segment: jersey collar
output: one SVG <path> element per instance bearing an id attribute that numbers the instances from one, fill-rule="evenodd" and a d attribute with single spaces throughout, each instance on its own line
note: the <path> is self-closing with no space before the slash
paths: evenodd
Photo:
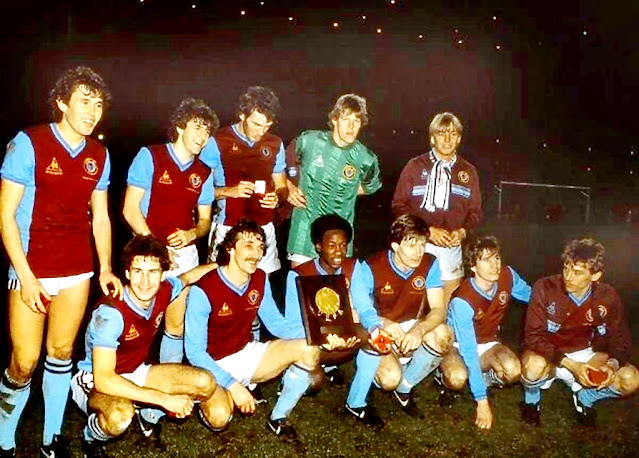
<path id="1" fill-rule="evenodd" d="M 399 269 L 399 268 L 395 263 L 393 259 L 393 251 L 388 249 L 387 254 L 388 262 L 395 273 L 401 278 L 405 280 L 406 280 L 414 273 L 415 269 L 411 269 L 405 272 Z"/>
<path id="2" fill-rule="evenodd" d="M 224 273 L 221 267 L 215 270 L 222 281 L 225 285 L 239 296 L 243 296 L 246 292 L 250 283 L 250 279 L 245 283 L 243 285 L 237 286 L 232 283 Z"/>
<path id="3" fill-rule="evenodd" d="M 76 158 L 82 151 L 86 145 L 86 139 L 83 139 L 79 145 L 75 149 L 70 146 L 63 137 L 55 123 L 49 123 L 50 127 L 54 136 L 58 142 L 62 145 L 72 158 Z"/>
<path id="4" fill-rule="evenodd" d="M 173 146 L 171 143 L 167 143 L 166 146 L 168 152 L 170 156 L 175 163 L 182 172 L 189 168 L 193 163 L 194 163 L 195 159 L 194 157 L 184 163 L 182 163 L 176 154 Z"/>
<path id="5" fill-rule="evenodd" d="M 140 316 L 147 320 L 151 317 L 156 302 L 156 298 L 154 297 L 150 306 L 146 309 L 139 306 L 135 303 L 129 292 L 129 286 L 124 287 L 124 295 L 123 293 L 124 302 L 128 305 L 131 310 Z"/>

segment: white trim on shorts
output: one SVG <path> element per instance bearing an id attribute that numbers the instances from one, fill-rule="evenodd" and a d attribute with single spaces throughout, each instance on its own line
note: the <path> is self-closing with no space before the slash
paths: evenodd
<path id="1" fill-rule="evenodd" d="M 241 350 L 235 353 L 216 361 L 219 366 L 244 386 L 248 386 L 251 382 L 254 374 L 270 343 L 265 342 L 251 341 Z"/>
<path id="2" fill-rule="evenodd" d="M 409 363 L 412 358 L 412 354 L 409 356 L 399 356 L 399 350 L 393 342 L 393 348 L 398 358 L 400 364 L 405 365 Z M 410 320 L 399 323 L 400 327 L 404 332 L 408 332 L 415 324 L 417 321 L 415 318 Z"/>
<path id="3" fill-rule="evenodd" d="M 266 249 L 264 254 L 257 267 L 269 274 L 278 270 L 281 268 L 278 251 L 274 224 L 272 222 L 265 225 L 261 226 L 265 233 L 266 239 L 265 241 Z M 215 230 L 213 250 L 211 250 L 210 259 L 214 262 L 217 255 L 217 248 L 222 242 L 225 236 L 232 227 L 227 225 L 217 224 Z"/>
<path id="4" fill-rule="evenodd" d="M 167 246 L 167 249 L 175 254 L 177 256 L 172 260 L 177 264 L 177 268 L 167 271 L 167 276 L 172 277 L 176 277 L 187 271 L 191 270 L 199 265 L 199 256 L 196 244 L 192 244 L 182 248 L 176 249 Z"/>
<path id="5" fill-rule="evenodd" d="M 477 344 L 477 352 L 479 356 L 480 357 L 489 350 L 495 346 L 499 344 L 501 344 L 501 342 L 497 341 L 490 341 L 492 342 L 480 343 L 482 344 Z M 459 351 L 459 344 L 456 340 L 453 344 L 454 348 L 458 349 Z"/>
<path id="6" fill-rule="evenodd" d="M 438 259 L 441 272 L 441 280 L 446 281 L 455 280 L 463 277 L 464 273 L 462 259 L 462 250 L 461 246 L 451 247 L 440 247 L 428 242 L 424 251 L 433 255 Z"/>
<path id="7" fill-rule="evenodd" d="M 550 388 L 555 380 L 560 380 L 566 384 L 574 392 L 578 391 L 583 388 L 581 384 L 579 384 L 572 372 L 564 367 L 556 367 L 555 376 L 547 380 L 540 388 L 544 390 Z M 590 347 L 566 354 L 565 355 L 566 357 L 577 362 L 584 363 L 588 362 L 595 354 L 594 350 Z"/>
<path id="8" fill-rule="evenodd" d="M 57 296 L 61 290 L 68 289 L 73 287 L 87 279 L 93 278 L 95 272 L 87 272 L 81 274 L 63 277 L 39 278 L 38 279 L 46 291 L 51 296 Z M 9 278 L 8 283 L 8 290 L 21 290 L 20 280 Z"/>

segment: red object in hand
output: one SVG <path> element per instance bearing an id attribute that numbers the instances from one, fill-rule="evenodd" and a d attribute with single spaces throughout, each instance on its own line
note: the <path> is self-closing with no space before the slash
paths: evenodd
<path id="1" fill-rule="evenodd" d="M 391 352 L 392 345 L 392 341 L 386 336 L 380 332 L 376 337 L 372 338 L 370 342 L 372 347 L 377 351 L 382 354 L 387 354 Z"/>
<path id="2" fill-rule="evenodd" d="M 607 380 L 608 376 L 608 374 L 606 371 L 594 369 L 588 369 L 587 374 L 589 381 L 594 385 L 598 386 L 600 385 Z"/>

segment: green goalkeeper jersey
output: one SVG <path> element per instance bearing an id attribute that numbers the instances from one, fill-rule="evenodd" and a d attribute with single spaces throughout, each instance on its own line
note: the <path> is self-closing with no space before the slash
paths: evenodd
<path id="1" fill-rule="evenodd" d="M 337 146 L 333 140 L 331 131 L 305 131 L 296 139 L 295 150 L 297 166 L 289 167 L 289 177 L 294 178 L 298 175 L 298 185 L 306 197 L 306 207 L 293 209 L 287 252 L 314 258 L 317 254 L 310 237 L 310 225 L 317 218 L 323 215 L 334 213 L 344 218 L 353 226 L 356 200 L 360 184 L 365 194 L 372 194 L 381 188 L 380 170 L 377 156 L 358 141 L 344 148 Z M 348 256 L 352 256 L 352 241 L 348 248 Z"/>

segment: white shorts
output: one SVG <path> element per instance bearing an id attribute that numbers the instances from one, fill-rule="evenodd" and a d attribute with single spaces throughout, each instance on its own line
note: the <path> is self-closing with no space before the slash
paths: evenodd
<path id="1" fill-rule="evenodd" d="M 92 272 L 88 272 L 86 273 L 65 277 L 49 278 L 40 278 L 38 279 L 46 291 L 51 296 L 57 296 L 61 290 L 68 289 L 77 285 L 85 280 L 93 277 L 94 273 Z M 8 290 L 20 290 L 21 286 L 19 280 L 10 278 L 8 282 Z"/>
<path id="2" fill-rule="evenodd" d="M 168 271 L 166 276 L 176 277 L 183 273 L 192 269 L 199 265 L 199 257 L 196 245 L 192 244 L 182 248 L 178 249 L 167 247 L 170 253 L 173 253 L 175 257 L 171 260 L 178 266 L 176 268 Z"/>
<path id="3" fill-rule="evenodd" d="M 265 233 L 266 237 L 266 249 L 264 255 L 257 266 L 268 274 L 269 274 L 278 270 L 281 268 L 275 233 L 275 228 L 273 223 L 268 223 L 267 225 L 261 226 Z M 224 239 L 225 236 L 232 227 L 227 225 L 217 224 L 215 230 L 214 245 L 210 256 L 210 258 L 214 263 L 217 255 L 217 248 Z"/>
<path id="4" fill-rule="evenodd" d="M 71 394 L 74 401 L 85 414 L 88 414 L 88 398 L 90 393 L 94 387 L 93 373 L 82 370 L 79 370 L 73 377 L 71 381 Z M 142 364 L 131 373 L 119 374 L 124 378 L 139 386 L 144 386 L 149 371 L 152 366 L 148 364 Z"/>
<path id="5" fill-rule="evenodd" d="M 435 256 L 439 262 L 441 273 L 441 281 L 448 281 L 458 279 L 463 277 L 464 273 L 462 259 L 462 250 L 461 246 L 446 248 L 448 247 L 440 247 L 427 242 L 425 251 Z"/>
<path id="6" fill-rule="evenodd" d="M 500 344 L 502 342 L 495 341 L 491 341 L 493 342 L 488 342 L 480 344 L 477 344 L 477 352 L 480 358 L 484 353 L 485 353 L 496 345 Z M 459 349 L 459 343 L 454 341 L 453 345 L 458 351 Z"/>
<path id="7" fill-rule="evenodd" d="M 412 319 L 404 322 L 399 323 L 400 327 L 404 332 L 408 332 L 414 325 L 417 321 L 416 319 Z M 401 365 L 406 365 L 412 358 L 412 356 L 399 356 L 398 358 Z M 398 349 L 393 342 L 393 348 L 398 356 L 400 354 Z"/>
<path id="8" fill-rule="evenodd" d="M 251 341 L 241 350 L 220 360 L 216 361 L 219 366 L 244 386 L 248 386 L 250 384 L 254 374 L 267 349 L 269 344 L 264 342 Z"/>
<path id="9" fill-rule="evenodd" d="M 314 259 L 301 254 L 292 253 L 288 253 L 287 255 L 287 259 L 292 262 L 303 264 L 313 259 Z"/>
<path id="10" fill-rule="evenodd" d="M 549 389 L 556 379 L 563 381 L 573 392 L 579 391 L 582 387 L 575 378 L 573 374 L 566 367 L 556 367 L 555 376 L 546 381 L 541 387 L 541 389 Z M 565 354 L 566 357 L 577 362 L 584 363 L 588 362 L 593 357 L 595 353 L 591 347 Z"/>

